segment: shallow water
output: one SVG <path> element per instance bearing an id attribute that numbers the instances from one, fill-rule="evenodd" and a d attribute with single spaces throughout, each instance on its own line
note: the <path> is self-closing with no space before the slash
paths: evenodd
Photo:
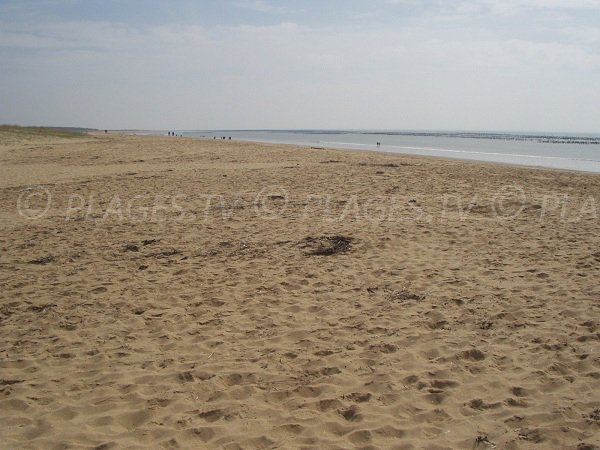
<path id="1" fill-rule="evenodd" d="M 600 134 L 517 133 L 443 132 L 355 131 L 301 130 L 222 131 L 184 131 L 180 133 L 185 136 L 215 138 L 225 136 L 233 139 L 277 143 L 284 143 L 345 149 L 356 149 L 442 157 L 523 165 L 594 172 L 600 173 Z M 376 147 L 378 142 L 382 143 L 380 147 Z"/>

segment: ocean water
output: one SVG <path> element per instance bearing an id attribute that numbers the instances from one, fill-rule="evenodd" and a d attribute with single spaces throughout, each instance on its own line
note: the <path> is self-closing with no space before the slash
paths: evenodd
<path id="1" fill-rule="evenodd" d="M 403 154 L 420 155 L 542 167 L 583 171 L 600 173 L 600 134 L 519 133 L 416 131 L 398 131 L 276 130 L 220 130 L 218 131 L 181 131 L 177 133 L 190 137 L 219 138 L 224 136 L 239 140 L 273 143 L 295 144 L 304 146 L 379 151 Z M 377 148 L 377 142 L 382 144 Z"/>

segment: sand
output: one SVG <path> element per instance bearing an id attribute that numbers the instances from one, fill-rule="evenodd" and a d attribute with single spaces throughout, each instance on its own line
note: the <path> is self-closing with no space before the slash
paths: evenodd
<path id="1" fill-rule="evenodd" d="M 592 449 L 600 446 L 600 179 L 598 175 L 363 152 L 329 150 L 228 141 L 96 134 L 78 138 L 30 136 L 5 133 L 0 138 L 0 447 L 10 449 L 217 448 L 577 449 Z"/>

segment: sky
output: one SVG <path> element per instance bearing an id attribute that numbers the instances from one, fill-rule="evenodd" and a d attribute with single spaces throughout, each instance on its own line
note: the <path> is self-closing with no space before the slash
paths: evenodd
<path id="1" fill-rule="evenodd" d="M 0 0 L 0 123 L 26 125 L 75 126 L 108 129 L 206 130 L 211 129 L 357 129 L 600 132 L 600 0 L 318 0 L 296 1 L 246 0 Z"/>

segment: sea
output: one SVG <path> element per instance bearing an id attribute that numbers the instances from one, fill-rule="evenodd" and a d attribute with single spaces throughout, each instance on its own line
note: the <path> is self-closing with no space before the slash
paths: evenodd
<path id="1" fill-rule="evenodd" d="M 480 161 L 600 173 L 600 134 L 563 133 L 452 131 L 397 131 L 375 130 L 188 130 L 176 132 L 184 136 L 211 139 L 229 139 L 270 143 L 292 144 L 313 147 L 364 150 Z"/>

